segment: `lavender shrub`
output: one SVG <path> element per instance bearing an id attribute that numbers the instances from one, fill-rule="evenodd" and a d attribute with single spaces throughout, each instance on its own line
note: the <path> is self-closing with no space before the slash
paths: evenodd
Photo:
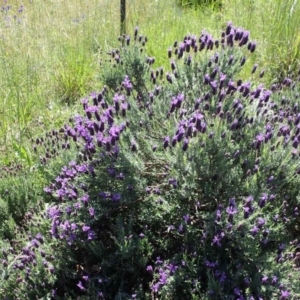
<path id="1" fill-rule="evenodd" d="M 240 71 L 247 62 L 247 56 L 255 51 L 256 43 L 250 40 L 250 33 L 229 23 L 217 40 L 204 30 L 199 36 L 187 35 L 180 43 L 176 42 L 166 53 L 170 60 L 170 71 L 155 67 L 155 59 L 147 56 L 145 49 L 147 38 L 140 35 L 137 27 L 133 37 L 120 36 L 121 47 L 109 51 L 109 59 L 102 61 L 102 81 L 106 84 L 101 91 L 82 100 L 83 113 L 76 116 L 52 137 L 62 145 L 61 151 L 77 150 L 77 155 L 45 189 L 52 202 L 47 210 L 51 238 L 69 253 L 64 258 L 64 269 L 57 270 L 57 281 L 52 288 L 57 291 L 54 300 L 77 294 L 92 299 L 243 299 L 296 299 L 300 297 L 299 274 L 299 174 L 300 112 L 298 108 L 299 79 L 288 78 L 268 89 L 258 83 L 265 71 L 256 72 L 256 65 L 250 82 L 239 78 Z M 54 155 L 49 148 L 48 157 L 41 157 L 41 162 L 45 167 Z"/>

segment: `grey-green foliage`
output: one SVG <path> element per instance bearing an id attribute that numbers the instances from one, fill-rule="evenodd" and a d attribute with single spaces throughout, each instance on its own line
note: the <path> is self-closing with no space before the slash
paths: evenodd
<path id="1" fill-rule="evenodd" d="M 298 270 L 293 264 L 298 245 L 297 212 L 299 205 L 299 185 L 298 140 L 300 113 L 295 101 L 300 84 L 289 80 L 269 90 L 255 81 L 247 82 L 239 79 L 240 71 L 246 62 L 245 58 L 256 46 L 248 40 L 250 34 L 229 24 L 219 40 L 215 40 L 205 31 L 198 37 L 188 35 L 168 52 L 170 59 L 170 70 L 155 69 L 155 60 L 145 54 L 146 37 L 130 39 L 124 35 L 119 50 L 110 51 L 111 62 L 103 62 L 102 80 L 106 85 L 98 95 L 94 94 L 83 100 L 84 113 L 65 126 L 65 135 L 78 149 L 78 157 L 63 168 L 56 178 L 46 189 L 52 202 L 47 209 L 52 237 L 63 248 L 68 248 L 67 255 L 58 257 L 61 267 L 56 273 L 59 279 L 56 286 L 63 295 L 74 295 L 79 292 L 92 298 L 100 291 L 108 299 L 126 298 L 133 294 L 140 299 L 158 298 L 163 299 L 235 299 L 239 293 L 245 297 L 264 297 L 268 299 L 279 297 L 282 291 L 289 289 L 293 296 L 298 297 L 299 287 L 296 282 Z M 274 283 L 262 281 L 266 276 L 279 279 Z M 100 121 L 105 129 L 100 129 Z M 88 273 L 89 279 L 83 279 Z"/>
<path id="2" fill-rule="evenodd" d="M 279 111 L 278 106 L 282 95 L 290 91 L 283 86 L 283 92 L 275 91 L 269 102 L 270 91 L 254 82 L 250 83 L 239 81 L 237 77 L 244 63 L 243 59 L 246 54 L 243 50 L 224 47 L 217 50 L 218 58 L 208 52 L 192 54 L 185 54 L 181 60 L 175 60 L 175 71 L 166 75 L 169 83 L 160 80 L 160 69 L 154 70 L 148 76 L 149 82 L 139 87 L 140 91 L 126 96 L 131 108 L 126 113 L 126 118 L 129 122 L 129 129 L 122 134 L 119 143 L 122 155 L 135 171 L 131 176 L 143 178 L 147 187 L 151 190 L 150 195 L 143 195 L 143 207 L 139 207 L 136 224 L 147 224 L 147 240 L 155 244 L 152 257 L 162 253 L 168 262 L 175 261 L 180 250 L 179 244 L 191 255 L 196 250 L 197 255 L 194 272 L 205 273 L 196 294 L 206 289 L 208 298 L 211 290 L 218 299 L 225 299 L 232 292 L 233 286 L 228 283 L 225 287 L 217 281 L 213 269 L 202 267 L 203 261 L 208 260 L 218 261 L 219 267 L 238 285 L 244 276 L 250 276 L 251 282 L 248 292 L 256 295 L 262 293 L 268 297 L 276 297 L 276 292 L 273 288 L 265 287 L 261 282 L 262 275 L 277 276 L 284 282 L 284 276 L 278 275 L 291 268 L 288 259 L 284 258 L 285 265 L 274 263 L 276 249 L 281 242 L 287 242 L 298 233 L 289 231 L 291 221 L 295 225 L 295 218 L 289 221 L 277 222 L 274 218 L 277 214 L 282 218 L 291 212 L 281 207 L 281 200 L 284 196 L 294 205 L 299 205 L 296 186 L 300 179 L 294 175 L 299 163 L 291 156 L 292 146 L 284 144 L 284 139 L 275 137 L 281 134 L 284 121 L 277 123 L 274 117 Z M 188 122 L 192 122 L 201 113 L 205 126 L 203 132 L 188 136 L 186 148 L 183 142 L 178 142 L 171 146 L 172 138 L 178 136 L 178 130 L 182 125 L 186 132 Z M 164 300 L 178 295 L 180 283 L 179 274 L 173 277 L 177 284 L 173 285 L 173 279 L 160 290 L 159 294 Z M 263 233 L 270 236 L 264 247 L 261 233 L 256 237 L 249 233 L 259 218 L 264 218 L 270 231 Z M 230 198 L 238 204 L 231 204 L 237 210 L 233 227 L 227 231 L 226 226 L 230 225 L 225 212 Z M 255 212 L 247 220 L 243 212 L 245 200 L 250 194 L 254 199 Z M 257 144 L 256 139 L 270 124 L 274 139 Z M 190 218 L 183 236 L 174 232 L 170 225 L 176 228 L 183 222 L 181 217 L 188 213 Z M 222 232 L 225 234 L 221 252 L 213 239 Z M 260 203 L 260 199 L 266 193 L 274 199 L 266 206 Z M 171 189 L 168 181 L 171 177 L 176 178 L 178 185 L 177 190 Z M 112 106 L 114 93 L 122 93 L 122 87 L 118 89 L 111 85 L 113 89 L 109 100 Z M 172 110 L 172 102 L 182 95 L 182 104 Z M 212 80 L 214 71 L 218 74 L 216 78 L 218 91 L 214 92 Z M 219 222 L 215 221 L 217 209 L 224 212 Z M 289 107 L 293 106 L 297 94 L 293 91 Z M 129 150 L 133 140 L 137 146 L 137 152 Z M 289 286 L 296 294 L 297 288 L 294 281 Z M 128 60 L 124 59 L 121 69 L 126 70 Z M 223 85 L 224 90 L 220 85 L 222 74 L 226 75 Z M 203 246 L 193 244 L 195 240 L 202 240 Z M 230 84 L 234 86 L 234 92 L 226 91 Z M 119 54 L 128 57 L 127 49 Z M 164 147 L 164 140 L 167 136 L 170 140 Z M 239 100 L 242 105 L 240 109 L 236 110 Z M 156 151 L 152 151 L 154 145 L 158 145 Z M 205 75 L 210 79 L 205 84 Z M 155 189 L 159 189 L 161 194 L 156 194 Z M 269 183 L 271 176 L 276 180 Z M 187 288 L 181 293 L 189 293 Z M 224 98 L 219 97 L 223 90 Z M 244 267 L 239 271 L 239 265 Z M 146 78 L 144 72 L 142 78 Z"/>

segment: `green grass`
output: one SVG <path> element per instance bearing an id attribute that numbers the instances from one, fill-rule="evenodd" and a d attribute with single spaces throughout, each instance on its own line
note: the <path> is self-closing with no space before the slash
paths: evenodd
<path id="1" fill-rule="evenodd" d="M 30 151 L 29 138 L 38 136 L 47 129 L 61 125 L 75 111 L 80 98 L 101 87 L 98 76 L 100 66 L 98 53 L 107 51 L 108 47 L 116 45 L 120 29 L 119 18 L 119 0 L 86 0 L 47 1 L 37 0 L 24 2 L 24 11 L 19 14 L 18 10 L 23 2 L 15 0 L 9 0 L 4 6 L 11 5 L 10 10 L 0 12 L 0 111 L 1 115 L 0 126 L 0 137 L 1 161 L 6 162 L 15 159 L 15 151 L 12 151 L 12 145 L 21 145 L 26 151 Z M 196 8 L 183 8 L 176 4 L 175 0 L 133 0 L 127 2 L 127 32 L 132 33 L 135 26 L 139 25 L 141 33 L 148 35 L 149 43 L 146 48 L 149 54 L 157 58 L 154 67 L 162 65 L 168 67 L 169 63 L 166 53 L 175 40 L 179 40 L 189 33 L 199 34 L 203 28 L 217 35 L 230 19 L 234 24 L 250 30 L 252 38 L 258 42 L 257 52 L 247 64 L 246 73 L 250 71 L 254 60 L 258 62 L 261 69 L 265 68 L 269 70 L 265 80 L 267 84 L 276 76 L 280 77 L 289 69 L 296 69 L 299 58 L 300 3 L 296 0 L 279 1 L 269 0 L 262 1 L 244 0 L 223 0 L 221 8 L 217 9 L 213 4 Z"/>

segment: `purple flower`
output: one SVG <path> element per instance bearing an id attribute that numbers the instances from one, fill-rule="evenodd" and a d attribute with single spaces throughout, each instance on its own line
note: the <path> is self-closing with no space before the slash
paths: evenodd
<path id="1" fill-rule="evenodd" d="M 221 242 L 220 244 L 221 239 L 219 235 L 215 235 L 211 244 L 211 245 L 215 245 L 215 244 L 220 247 L 221 247 Z"/>
<path id="2" fill-rule="evenodd" d="M 241 292 L 239 288 L 235 288 L 234 291 L 234 293 L 236 296 L 240 296 Z"/>
<path id="3" fill-rule="evenodd" d="M 90 230 L 90 227 L 86 225 L 83 225 L 82 228 L 83 231 L 86 232 Z"/>
<path id="4" fill-rule="evenodd" d="M 128 76 L 126 74 L 124 81 L 122 82 L 122 86 L 124 86 L 127 91 L 127 92 L 131 91 L 133 87 L 131 82 Z"/>
<path id="5" fill-rule="evenodd" d="M 170 272 L 170 274 L 173 274 L 178 268 L 179 267 L 171 263 L 167 266 L 167 270 L 168 268 Z"/>
<path id="6" fill-rule="evenodd" d="M 166 149 L 169 145 L 170 139 L 168 136 L 164 138 L 164 149 Z"/>
<path id="7" fill-rule="evenodd" d="M 112 201 L 115 202 L 119 202 L 121 199 L 121 195 L 118 193 L 114 193 L 116 194 L 112 194 Z"/>
<path id="8" fill-rule="evenodd" d="M 238 213 L 237 212 L 237 209 L 233 206 L 231 206 L 227 208 L 226 211 L 228 215 L 228 222 L 232 223 L 234 214 Z"/>
<path id="9" fill-rule="evenodd" d="M 254 237 L 258 234 L 259 230 L 259 227 L 258 229 L 255 225 L 250 231 L 253 237 Z"/>
<path id="10" fill-rule="evenodd" d="M 160 282 L 157 283 L 152 285 L 151 288 L 153 292 L 157 293 L 159 289 L 160 286 Z"/>
<path id="11" fill-rule="evenodd" d="M 48 267 L 48 271 L 49 270 L 51 274 L 54 274 L 55 269 L 53 265 L 51 265 Z"/>
<path id="12" fill-rule="evenodd" d="M 260 199 L 259 206 L 261 208 L 263 208 L 265 206 L 268 199 L 268 195 L 265 193 L 264 192 Z"/>
<path id="13" fill-rule="evenodd" d="M 74 231 L 77 229 L 77 225 L 74 223 L 73 222 L 70 226 L 71 230 Z"/>
<path id="14" fill-rule="evenodd" d="M 36 239 L 41 243 L 45 242 L 44 241 L 43 237 L 41 233 L 39 233 L 36 235 Z"/>
<path id="15" fill-rule="evenodd" d="M 48 216 L 52 219 L 56 218 L 56 217 L 60 216 L 61 212 L 59 208 L 57 207 L 59 206 L 54 206 L 50 207 L 47 211 Z"/>
<path id="16" fill-rule="evenodd" d="M 157 264 L 161 264 L 164 262 L 159 258 L 161 257 L 157 257 L 156 260 L 155 264 L 156 263 Z"/>
<path id="17" fill-rule="evenodd" d="M 278 282 L 278 280 L 277 276 L 273 276 L 272 279 L 271 284 L 274 285 Z"/>
<path id="18" fill-rule="evenodd" d="M 285 300 L 289 298 L 290 294 L 288 291 L 281 290 L 280 300 Z"/>
<path id="19" fill-rule="evenodd" d="M 254 142 L 254 146 L 256 149 L 260 149 L 261 146 L 265 139 L 264 135 L 262 133 L 258 133 L 260 134 L 256 135 L 256 138 Z"/>
<path id="20" fill-rule="evenodd" d="M 52 193 L 52 189 L 50 187 L 46 187 L 42 190 L 44 190 L 44 192 L 48 193 L 46 194 L 51 194 Z"/>
<path id="21" fill-rule="evenodd" d="M 249 277 L 245 277 L 244 279 L 244 283 L 248 286 L 250 285 L 250 278 Z"/>
<path id="22" fill-rule="evenodd" d="M 181 223 L 178 227 L 177 231 L 180 233 L 183 232 L 183 226 Z"/>
<path id="23" fill-rule="evenodd" d="M 175 188 L 176 188 L 178 184 L 177 185 L 177 180 L 173 178 L 170 178 L 169 180 L 169 184 L 173 186 Z"/>
<path id="24" fill-rule="evenodd" d="M 135 141 L 131 142 L 131 147 L 130 147 L 132 152 L 136 152 L 137 150 L 137 146 L 135 142 L 133 142 Z"/>
<path id="25" fill-rule="evenodd" d="M 89 230 L 88 233 L 88 240 L 91 240 L 95 239 L 95 234 L 93 230 Z"/>
<path id="26" fill-rule="evenodd" d="M 79 210 L 82 206 L 81 203 L 76 202 L 74 205 L 75 209 Z"/>
<path id="27" fill-rule="evenodd" d="M 250 213 L 250 208 L 248 207 L 243 207 L 244 211 L 244 219 L 247 219 L 249 217 Z"/>
<path id="28" fill-rule="evenodd" d="M 89 195 L 86 194 L 82 196 L 81 201 L 85 204 L 83 205 L 87 205 L 87 204 L 89 200 Z"/>
<path id="29" fill-rule="evenodd" d="M 257 227 L 261 229 L 265 224 L 266 223 L 265 219 L 259 217 L 259 219 L 258 217 L 256 221 Z"/>
<path id="30" fill-rule="evenodd" d="M 267 284 L 268 280 L 268 276 L 264 275 L 266 276 L 263 276 L 262 280 L 262 284 L 265 285 Z"/>
<path id="31" fill-rule="evenodd" d="M 161 272 L 160 275 L 159 281 L 161 285 L 165 285 L 167 282 L 168 277 L 166 273 L 165 272 Z"/>
<path id="32" fill-rule="evenodd" d="M 104 297 L 102 292 L 98 292 L 97 295 L 98 297 L 103 298 L 104 298 Z"/>
<path id="33" fill-rule="evenodd" d="M 183 216 L 183 220 L 184 219 L 186 224 L 189 222 L 190 218 L 191 217 L 187 214 Z"/>
<path id="34" fill-rule="evenodd" d="M 211 269 L 213 269 L 218 266 L 218 262 L 217 261 L 215 262 L 211 262 L 207 260 L 204 261 L 206 262 L 204 262 L 207 267 Z"/>
<path id="35" fill-rule="evenodd" d="M 216 222 L 220 222 L 221 220 L 221 210 L 218 209 L 216 212 Z"/>
<path id="36" fill-rule="evenodd" d="M 82 282 L 80 280 L 77 285 L 80 289 L 81 290 L 83 291 L 86 290 L 84 286 L 83 288 Z"/>
<path id="37" fill-rule="evenodd" d="M 187 150 L 189 144 L 189 140 L 186 138 L 185 138 L 183 143 L 182 150 L 185 151 Z"/>
<path id="38" fill-rule="evenodd" d="M 89 209 L 89 213 L 91 217 L 94 217 L 95 211 L 93 207 L 90 207 Z"/>
<path id="39" fill-rule="evenodd" d="M 99 195 L 103 200 L 107 200 L 106 199 L 108 196 L 106 192 L 101 191 L 99 194 Z"/>
<path id="40" fill-rule="evenodd" d="M 169 232 L 176 229 L 175 228 L 173 225 L 169 225 L 167 229 L 167 232 Z"/>
<path id="41" fill-rule="evenodd" d="M 232 130 L 236 130 L 239 124 L 239 123 L 237 119 L 233 119 L 235 120 L 231 123 L 230 128 Z"/>
<path id="42" fill-rule="evenodd" d="M 149 273 L 153 273 L 153 267 L 150 265 L 149 264 L 146 268 L 146 269 Z"/>

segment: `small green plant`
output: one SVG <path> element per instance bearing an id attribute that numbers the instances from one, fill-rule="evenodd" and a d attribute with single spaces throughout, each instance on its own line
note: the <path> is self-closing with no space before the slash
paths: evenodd
<path id="1" fill-rule="evenodd" d="M 91 90 L 91 84 L 93 80 L 94 73 L 94 69 L 92 65 L 93 60 L 86 54 L 81 50 L 70 48 L 65 48 L 55 68 L 54 73 L 54 77 L 55 87 L 57 94 L 62 102 L 69 104 L 74 104 L 76 100 L 84 95 Z"/>

